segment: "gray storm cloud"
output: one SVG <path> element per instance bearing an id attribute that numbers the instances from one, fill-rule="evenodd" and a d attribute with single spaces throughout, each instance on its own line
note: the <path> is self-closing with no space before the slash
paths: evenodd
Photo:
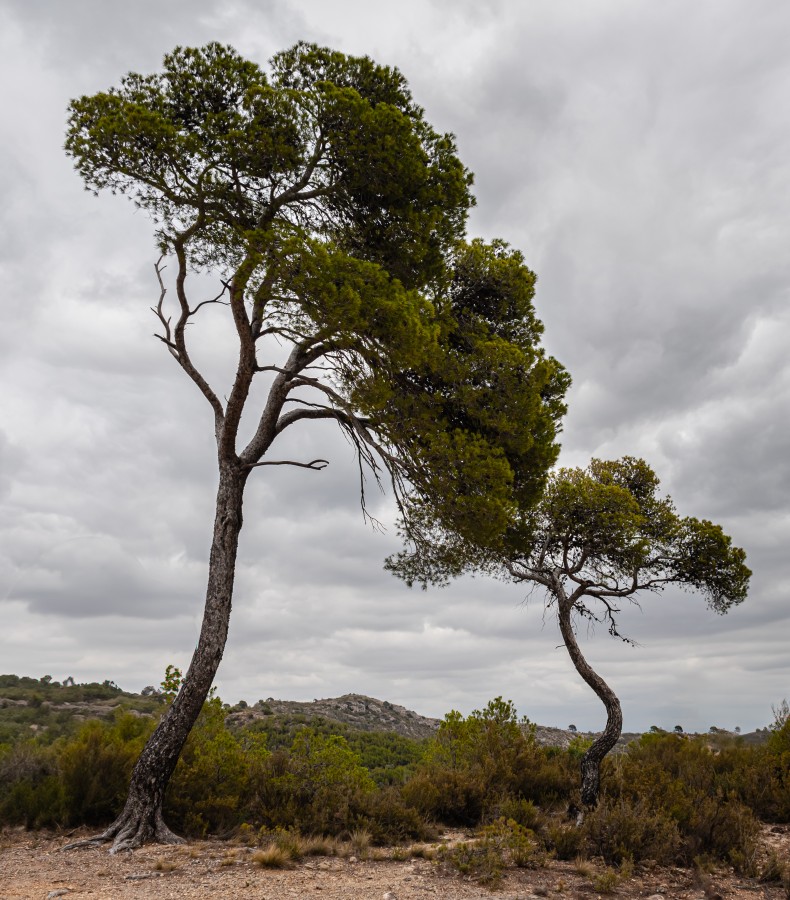
<path id="1" fill-rule="evenodd" d="M 561 462 L 582 465 L 592 456 L 645 455 L 683 512 L 713 518 L 746 550 L 755 573 L 751 597 L 727 617 L 716 617 L 694 596 L 667 592 L 623 613 L 626 631 L 640 646 L 627 648 L 601 632 L 582 635 L 583 647 L 623 698 L 627 728 L 760 726 L 771 720 L 770 705 L 790 694 L 789 568 L 790 386 L 789 337 L 790 123 L 783 111 L 790 84 L 786 53 L 790 8 L 777 2 L 624 3 L 619 0 L 546 4 L 418 2 L 227 2 L 107 4 L 92 0 L 57 5 L 9 0 L 0 12 L 0 67 L 7 90 L 0 145 L 0 263 L 4 285 L 0 356 L 0 583 L 3 671 L 115 681 L 135 690 L 159 680 L 167 663 L 187 664 L 198 628 L 216 482 L 209 410 L 153 338 L 154 247 L 151 224 L 124 199 L 85 194 L 62 151 L 66 105 L 74 95 L 105 89 L 130 69 L 151 70 L 173 45 L 228 41 L 259 61 L 302 38 L 400 66 L 431 122 L 457 134 L 461 158 L 477 175 L 470 233 L 502 237 L 521 249 L 539 277 L 537 308 L 546 325 L 545 343 L 574 376 Z M 331 459 L 324 473 L 269 469 L 253 482 L 247 501 L 231 636 L 220 674 L 219 692 L 229 700 L 277 696 L 298 699 L 360 690 L 439 716 L 453 706 L 467 711 L 500 693 L 515 700 L 521 712 L 547 724 L 600 726 L 602 714 L 565 659 L 553 619 L 538 595 L 488 579 L 466 579 L 442 591 L 410 591 L 381 570 L 382 559 L 397 548 L 391 500 L 370 489 L 371 510 L 387 527 L 381 535 L 362 519 L 352 451 L 337 432 L 318 427 L 294 434 L 284 453 Z M 216 318 L 198 336 L 200 360 L 220 386 L 229 370 L 227 335 Z"/>

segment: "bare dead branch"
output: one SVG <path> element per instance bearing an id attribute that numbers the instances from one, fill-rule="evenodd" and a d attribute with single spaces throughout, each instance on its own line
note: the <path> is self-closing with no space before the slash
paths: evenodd
<path id="1" fill-rule="evenodd" d="M 185 245 L 201 224 L 201 216 L 198 216 L 194 224 L 173 241 L 179 266 L 179 270 L 176 281 L 177 293 L 181 313 L 173 331 L 170 331 L 170 319 L 165 319 L 162 309 L 165 290 L 162 277 L 161 258 L 154 264 L 161 290 L 157 313 L 165 328 L 165 335 L 172 343 L 175 349 L 169 348 L 171 353 L 185 372 L 196 385 L 212 407 L 215 419 L 215 435 L 218 441 L 225 419 L 225 411 L 220 400 L 207 381 L 192 362 L 187 349 L 185 331 L 190 315 L 190 311 L 184 285 L 187 270 Z"/>
<path id="2" fill-rule="evenodd" d="M 156 307 L 151 307 L 151 311 L 157 316 L 164 330 L 164 335 L 156 334 L 154 336 L 162 341 L 170 350 L 177 360 L 177 348 L 175 344 L 172 340 L 171 323 L 171 318 L 164 315 L 163 306 L 167 290 L 163 283 L 162 273 L 166 267 L 161 265 L 162 260 L 165 256 L 161 255 L 155 264 L 155 269 L 160 288 L 160 294 Z"/>
<path id="3" fill-rule="evenodd" d="M 155 333 L 153 336 L 167 346 L 172 356 L 178 361 L 178 352 L 176 347 L 173 343 L 169 341 L 163 336 Z"/>
<path id="4" fill-rule="evenodd" d="M 304 463 L 296 461 L 287 460 L 267 461 L 262 461 L 248 466 L 249 469 L 265 466 L 276 466 L 287 465 L 305 468 L 317 471 L 321 471 L 329 465 L 329 461 L 322 459 L 315 459 L 308 463 Z"/>

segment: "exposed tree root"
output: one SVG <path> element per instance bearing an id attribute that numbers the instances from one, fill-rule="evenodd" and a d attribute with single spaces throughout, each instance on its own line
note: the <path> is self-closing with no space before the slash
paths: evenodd
<path id="1" fill-rule="evenodd" d="M 160 810 L 126 810 L 102 833 L 93 837 L 69 843 L 60 849 L 64 851 L 85 847 L 97 847 L 112 841 L 111 854 L 137 849 L 147 843 L 172 844 L 182 844 L 186 841 L 171 831 L 164 821 Z"/>

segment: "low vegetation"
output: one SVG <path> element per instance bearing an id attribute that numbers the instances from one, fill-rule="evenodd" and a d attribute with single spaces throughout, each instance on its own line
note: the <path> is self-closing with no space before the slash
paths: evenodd
<path id="1" fill-rule="evenodd" d="M 604 764 L 601 801 L 578 828 L 572 814 L 579 802 L 578 763 L 584 740 L 564 748 L 539 746 L 529 721 L 517 719 L 513 705 L 499 698 L 468 716 L 450 712 L 432 738 L 419 740 L 374 731 L 360 732 L 330 720 L 278 722 L 274 716 L 239 726 L 216 696 L 207 702 L 179 762 L 165 801 L 166 815 L 178 831 L 195 838 L 213 834 L 259 848 L 254 860 L 261 866 L 286 866 L 313 854 L 373 855 L 380 844 L 399 845 L 407 855 L 421 850 L 443 825 L 467 828 L 473 838 L 442 852 L 441 864 L 494 885 L 508 866 L 541 867 L 548 858 L 598 862 L 590 868 L 591 883 L 600 894 L 613 889 L 623 872 L 644 861 L 692 866 L 724 863 L 768 883 L 788 882 L 790 875 L 783 860 L 758 856 L 759 821 L 790 823 L 790 720 L 777 721 L 760 743 L 720 732 L 698 736 L 653 730 Z M 43 706 L 7 706 L 3 711 L 0 750 L 0 826 L 52 827 L 99 826 L 111 820 L 123 802 L 133 764 L 168 700 L 166 696 L 144 698 L 148 714 L 119 705 L 110 719 L 75 720 Z M 2 696 L 16 700 L 72 690 L 82 703 L 118 698 L 122 693 L 113 685 L 53 686 L 40 680 L 1 676 Z M 19 719 L 19 711 L 38 710 L 39 723 Z"/>

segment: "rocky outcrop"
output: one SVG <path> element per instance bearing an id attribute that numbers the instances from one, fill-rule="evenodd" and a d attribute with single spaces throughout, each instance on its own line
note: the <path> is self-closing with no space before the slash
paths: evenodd
<path id="1" fill-rule="evenodd" d="M 422 716 L 399 705 L 358 694 L 347 694 L 337 698 L 319 699 L 308 702 L 277 700 L 273 698 L 258 701 L 254 706 L 238 709 L 228 716 L 231 724 L 242 725 L 271 715 L 288 717 L 292 719 L 303 717 L 307 721 L 318 717 L 338 722 L 362 731 L 393 732 L 409 738 L 420 739 L 433 736 L 441 720 Z"/>

